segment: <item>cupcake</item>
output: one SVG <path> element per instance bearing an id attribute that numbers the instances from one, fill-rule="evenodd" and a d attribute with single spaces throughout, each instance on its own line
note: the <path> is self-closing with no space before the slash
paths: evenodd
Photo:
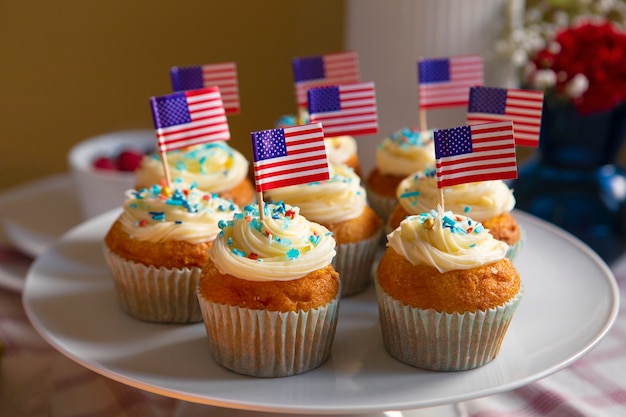
<path id="1" fill-rule="evenodd" d="M 229 199 L 239 206 L 243 206 L 255 202 L 256 196 L 253 184 L 248 175 L 249 163 L 243 155 L 223 141 L 216 141 L 167 152 L 167 160 L 171 176 L 188 184 L 196 183 L 199 189 L 211 193 L 216 193 L 225 199 Z M 140 167 L 135 171 L 135 188 L 139 189 L 161 183 L 164 179 L 164 173 L 163 164 L 159 153 L 154 153 L 143 157 Z"/>
<path id="2" fill-rule="evenodd" d="M 518 271 L 506 256 L 507 244 L 494 238 L 481 224 L 465 216 L 439 210 L 407 217 L 388 237 L 388 246 L 378 266 L 375 278 L 381 330 L 385 347 L 390 355 L 401 362 L 419 368 L 438 371 L 457 371 L 480 367 L 496 357 L 513 315 L 522 297 L 523 291 Z"/>
<path id="3" fill-rule="evenodd" d="M 187 187 L 176 181 L 171 188 L 155 185 L 151 187 L 127 192 L 122 212 L 109 229 L 104 240 L 104 256 L 111 270 L 119 305 L 126 313 L 140 320 L 163 323 L 182 323 L 201 322 L 202 318 L 196 296 L 196 289 L 202 269 L 208 260 L 208 251 L 219 231 L 218 221 L 231 218 L 238 208 L 235 204 L 216 195 L 203 192 L 194 186 Z"/>
<path id="4" fill-rule="evenodd" d="M 326 137 L 324 140 L 328 159 L 330 163 L 337 164 L 342 164 L 352 168 L 357 175 L 361 176 L 360 160 L 357 151 L 357 143 L 354 137 L 345 135 L 334 137 Z M 285 115 L 280 117 L 275 123 L 275 127 L 286 127 L 309 123 L 308 113 L 302 112 L 299 117 L 292 115 Z"/>
<path id="5" fill-rule="evenodd" d="M 335 334 L 340 296 L 339 276 L 330 262 L 335 255 L 335 241 L 328 229 L 301 216 L 298 209 L 282 203 L 264 204 L 264 215 L 261 220 L 257 206 L 247 206 L 231 220 L 220 222 L 222 230 L 209 251 L 210 260 L 203 270 L 197 293 L 209 342 L 209 349 L 215 361 L 223 367 L 241 374 L 260 377 L 281 377 L 303 373 L 320 366 L 329 358 Z"/>
<path id="6" fill-rule="evenodd" d="M 395 191 L 399 183 L 408 175 L 418 170 L 423 169 L 435 163 L 435 152 L 432 131 L 422 132 L 416 129 L 404 128 L 392 133 L 379 144 L 376 149 L 376 163 L 374 169 L 370 172 L 366 182 L 366 187 L 368 191 L 368 198 L 372 207 L 383 220 L 387 220 L 397 203 Z"/>
<path id="7" fill-rule="evenodd" d="M 360 179 L 352 169 L 344 165 L 337 165 L 329 163 L 330 180 L 266 190 L 265 195 L 275 201 L 283 201 L 300 209 L 300 213 L 309 220 L 322 224 L 332 232 L 337 244 L 337 254 L 333 260 L 333 266 L 340 276 L 342 284 L 342 296 L 346 297 L 363 291 L 371 281 L 371 270 L 383 231 L 383 222 L 367 203 L 366 190 L 360 185 Z"/>
<path id="8" fill-rule="evenodd" d="M 408 215 L 417 214 L 428 211 L 439 203 L 439 193 L 443 192 L 443 198 L 446 209 L 456 213 L 462 213 L 483 224 L 495 238 L 509 244 L 509 249 L 506 257 L 513 260 L 523 245 L 524 239 L 524 232 L 512 213 L 516 202 L 513 192 L 504 181 L 498 180 L 481 181 L 461 184 L 439 189 L 437 185 L 436 172 L 435 168 L 427 168 L 416 172 L 402 180 L 397 188 L 396 193 L 399 202 L 390 216 L 388 221 L 387 232 L 397 228 L 402 220 Z"/>

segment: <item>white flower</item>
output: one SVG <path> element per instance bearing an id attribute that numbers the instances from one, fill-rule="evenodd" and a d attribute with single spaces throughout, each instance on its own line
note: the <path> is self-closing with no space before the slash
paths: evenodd
<path id="1" fill-rule="evenodd" d="M 538 89 L 544 90 L 548 88 L 553 87 L 556 83 L 557 77 L 554 71 L 550 69 L 543 69 L 541 70 L 537 70 L 533 76 L 532 81 L 533 86 Z"/>
<path id="2" fill-rule="evenodd" d="M 584 74 L 579 73 L 574 76 L 565 86 L 565 91 L 568 96 L 575 99 L 581 97 L 587 90 L 589 86 L 589 82 L 587 78 Z"/>

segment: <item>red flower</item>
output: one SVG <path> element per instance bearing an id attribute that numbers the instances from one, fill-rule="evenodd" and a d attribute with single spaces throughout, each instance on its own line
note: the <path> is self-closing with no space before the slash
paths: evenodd
<path id="1" fill-rule="evenodd" d="M 586 23 L 578 26 L 566 29 L 557 34 L 554 41 L 560 45 L 560 50 L 554 52 L 551 47 L 545 48 L 536 54 L 533 61 L 538 69 L 552 69 L 557 76 L 557 81 L 554 87 L 555 93 L 561 96 L 567 96 L 566 86 L 578 74 L 583 74 L 589 82 L 589 87 L 581 96 L 572 100 L 581 113 L 599 112 L 610 109 L 617 104 L 626 100 L 626 34 L 617 30 L 609 23 Z"/>

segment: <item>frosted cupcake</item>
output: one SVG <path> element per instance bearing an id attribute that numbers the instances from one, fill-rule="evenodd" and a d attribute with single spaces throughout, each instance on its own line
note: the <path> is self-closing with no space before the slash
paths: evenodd
<path id="1" fill-rule="evenodd" d="M 361 175 L 360 159 L 358 158 L 357 143 L 354 137 L 345 135 L 334 137 L 328 137 L 324 139 L 327 156 L 329 162 L 336 165 L 341 164 L 345 165 L 353 169 L 357 175 Z M 308 114 L 304 112 L 298 117 L 291 115 L 285 115 L 280 117 L 275 123 L 275 127 L 286 127 L 309 123 Z"/>
<path id="2" fill-rule="evenodd" d="M 360 179 L 352 169 L 342 165 L 337 165 L 329 164 L 330 180 L 273 189 L 266 191 L 265 195 L 275 201 L 282 201 L 300 208 L 300 213 L 309 220 L 322 224 L 332 232 L 337 244 L 337 254 L 333 260 L 333 266 L 340 276 L 342 284 L 342 296 L 346 297 L 363 291 L 371 281 L 371 270 L 383 231 L 383 222 L 368 205 L 366 192 L 360 183 Z"/>
<path id="3" fill-rule="evenodd" d="M 224 198 L 233 200 L 237 205 L 242 206 L 249 204 L 255 201 L 256 196 L 252 182 L 248 176 L 249 163 L 243 155 L 223 141 L 218 141 L 167 152 L 167 159 L 171 178 L 178 179 L 188 184 L 195 183 L 200 190 L 217 194 Z M 135 188 L 149 187 L 164 182 L 164 170 L 160 155 L 155 153 L 143 157 L 140 167 L 135 173 Z"/>
<path id="4" fill-rule="evenodd" d="M 340 294 L 340 280 L 331 263 L 335 253 L 335 242 L 328 229 L 301 216 L 297 207 L 271 203 L 265 205 L 264 218 L 260 218 L 257 206 L 246 206 L 243 213 L 235 214 L 232 220 L 221 222 L 222 231 L 209 251 L 210 260 L 204 268 L 197 295 L 201 307 L 211 354 L 218 364 L 237 373 L 260 377 L 281 377 L 307 372 L 322 365 L 330 355 L 336 327 Z"/>
<path id="5" fill-rule="evenodd" d="M 510 259 L 514 259 L 524 243 L 524 232 L 512 213 L 516 201 L 512 190 L 501 180 L 480 181 L 467 183 L 446 187 L 440 190 L 437 186 L 436 172 L 434 168 L 428 168 L 421 171 L 416 172 L 402 180 L 396 191 L 399 203 L 394 210 L 389 219 L 387 231 L 395 229 L 406 216 L 426 212 L 436 207 L 439 202 L 439 192 L 443 192 L 444 204 L 446 209 L 456 213 L 462 213 L 483 224 L 495 238 L 509 244 L 509 249 L 506 256 Z"/>
<path id="6" fill-rule="evenodd" d="M 432 165 L 434 166 L 435 160 L 434 140 L 432 135 L 432 131 L 422 132 L 416 129 L 404 128 L 394 132 L 376 147 L 376 162 L 375 167 L 369 174 L 366 184 L 369 201 L 372 207 L 383 220 L 387 220 L 397 203 L 395 191 L 400 182 L 408 175 Z"/>
<path id="7" fill-rule="evenodd" d="M 390 355 L 402 362 L 418 368 L 440 371 L 457 371 L 480 367 L 496 357 L 513 315 L 522 297 L 523 291 L 518 271 L 506 257 L 507 244 L 493 238 L 480 223 L 461 215 L 445 212 L 441 210 L 407 217 L 388 237 L 388 246 L 377 268 L 376 285 L 381 327 L 384 344 Z"/>
<path id="8" fill-rule="evenodd" d="M 208 251 L 219 231 L 218 221 L 231 218 L 238 208 L 235 204 L 216 195 L 203 192 L 193 186 L 188 187 L 177 181 L 171 189 L 157 185 L 144 189 L 128 191 L 122 212 L 110 228 L 105 237 L 104 254 L 111 271 L 119 304 L 124 311 L 135 318 L 147 321 L 163 323 L 188 323 L 201 321 L 202 317 L 196 297 L 196 289 L 202 269 L 208 260 Z"/>

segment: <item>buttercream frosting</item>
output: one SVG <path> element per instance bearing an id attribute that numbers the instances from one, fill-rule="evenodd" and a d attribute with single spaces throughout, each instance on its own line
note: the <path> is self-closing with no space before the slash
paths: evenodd
<path id="1" fill-rule="evenodd" d="M 207 193 L 200 190 L 194 185 L 187 187 L 181 182 L 175 181 L 170 188 L 155 184 L 151 187 L 127 191 L 122 213 L 119 218 L 125 232 L 134 238 L 141 241 L 160 242 L 171 240 L 184 241 L 194 244 L 213 241 L 220 231 L 218 221 L 231 218 L 239 209 L 232 201 L 224 199 L 215 194 Z"/>
<path id="2" fill-rule="evenodd" d="M 261 220 L 258 205 L 245 206 L 242 213 L 235 214 L 232 220 L 220 222 L 221 231 L 212 246 L 209 255 L 211 260 L 220 273 L 252 281 L 287 281 L 301 278 L 314 271 L 324 268 L 330 264 L 336 253 L 335 249 L 336 243 L 330 231 L 322 225 L 308 220 L 299 213 L 299 208 L 281 202 L 264 204 L 264 215 Z"/>
<path id="3" fill-rule="evenodd" d="M 413 265 L 428 265 L 434 267 L 442 273 L 454 270 L 465 270 L 496 262 L 504 258 L 508 249 L 507 244 L 494 238 L 480 223 L 464 215 L 454 214 L 450 211 L 444 211 L 439 206 L 437 210 L 432 210 L 428 212 L 409 216 L 402 221 L 399 227 L 388 235 L 388 246 L 398 253 L 402 255 Z"/>
<path id="4" fill-rule="evenodd" d="M 435 155 L 433 135 L 432 131 L 423 132 L 417 129 L 405 128 L 396 131 L 379 143 L 376 149 L 376 166 L 379 172 L 384 175 L 401 176 L 406 176 L 418 170 L 420 170 L 435 163 Z"/>
<path id="5" fill-rule="evenodd" d="M 435 168 L 431 167 L 413 173 L 402 180 L 397 189 L 396 194 L 402 207 L 410 214 L 417 214 L 428 211 L 436 207 L 439 202 L 439 194 L 442 190 L 445 209 L 457 213 L 462 213 L 469 216 L 478 221 L 484 221 L 510 211 L 514 208 L 516 201 L 512 190 L 502 180 L 495 180 L 471 182 L 442 188 L 437 187 L 436 173 Z"/>
<path id="6" fill-rule="evenodd" d="M 216 141 L 177 150 L 168 151 L 167 158 L 171 178 L 179 179 L 187 184 L 196 183 L 198 188 L 213 193 L 219 193 L 232 189 L 247 177 L 249 163 L 243 155 L 223 141 Z M 160 154 L 155 153 L 143 157 L 141 165 L 135 173 L 137 185 L 159 184 L 164 178 L 164 170 Z"/>
<path id="7" fill-rule="evenodd" d="M 361 180 L 354 170 L 344 165 L 329 164 L 330 178 L 324 181 L 277 188 L 267 191 L 265 195 L 275 201 L 283 201 L 295 206 L 299 207 L 300 211 L 307 219 L 324 224 L 334 224 L 355 218 L 361 215 L 367 203 L 366 192 L 361 185 Z"/>

